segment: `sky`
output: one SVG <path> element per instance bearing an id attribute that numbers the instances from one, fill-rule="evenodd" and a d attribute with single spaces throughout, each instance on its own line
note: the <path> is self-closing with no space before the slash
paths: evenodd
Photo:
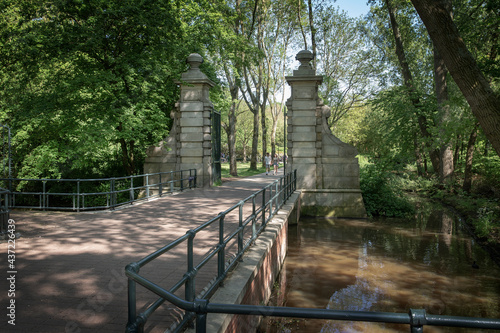
<path id="1" fill-rule="evenodd" d="M 358 17 L 358 16 L 367 14 L 370 7 L 366 4 L 368 0 L 337 0 L 334 4 L 334 6 L 338 7 L 342 10 L 346 11 L 352 17 Z"/>

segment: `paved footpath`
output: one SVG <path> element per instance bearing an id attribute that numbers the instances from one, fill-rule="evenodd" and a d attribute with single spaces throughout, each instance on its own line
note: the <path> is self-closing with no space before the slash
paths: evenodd
<path id="1" fill-rule="evenodd" d="M 124 273 L 125 265 L 138 260 L 183 235 L 189 230 L 205 222 L 278 178 L 262 174 L 234 181 L 225 182 L 222 186 L 208 189 L 196 189 L 111 211 L 76 213 L 69 212 L 11 211 L 11 218 L 15 220 L 16 231 L 23 235 L 15 242 L 15 296 L 9 295 L 9 290 L 12 286 L 8 280 L 7 243 L 1 242 L 0 281 L 0 332 L 124 332 L 127 320 L 127 280 Z M 144 274 L 148 274 L 166 284 L 179 278 L 186 266 L 185 248 L 159 259 L 154 269 L 144 270 Z M 172 308 L 168 315 L 151 316 L 151 323 L 146 326 L 146 332 L 162 332 L 171 325 L 168 316 L 178 311 Z M 196 241 L 211 247 L 217 238 L 215 230 L 196 237 Z M 8 323 L 9 303 L 15 299 L 15 326 Z M 152 293 L 138 291 L 139 297 L 145 296 L 138 308 L 153 300 Z M 207 252 L 200 245 L 199 255 Z"/>

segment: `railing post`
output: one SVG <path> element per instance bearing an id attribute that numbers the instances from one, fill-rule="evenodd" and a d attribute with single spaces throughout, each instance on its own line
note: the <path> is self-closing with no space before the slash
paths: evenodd
<path id="1" fill-rule="evenodd" d="M 174 175 L 173 171 L 170 171 L 171 178 L 170 183 L 170 193 L 173 193 L 174 191 Z"/>
<path id="2" fill-rule="evenodd" d="M 410 320 L 410 332 L 413 333 L 423 333 L 423 327 L 426 323 L 426 313 L 424 309 L 411 309 L 409 310 Z"/>
<path id="3" fill-rule="evenodd" d="M 194 177 L 195 177 L 194 182 L 194 186 L 196 189 L 197 185 L 197 171 L 198 170 L 194 169 Z"/>
<path id="4" fill-rule="evenodd" d="M 127 328 L 126 332 L 137 332 L 137 326 L 136 319 L 137 321 L 136 298 L 136 282 L 130 278 L 128 278 L 128 317 Z M 137 264 L 133 263 L 128 265 L 126 269 L 129 268 L 136 273 L 138 273 L 140 268 Z"/>
<path id="5" fill-rule="evenodd" d="M 293 181 L 293 188 L 292 192 L 294 192 L 296 189 L 297 173 L 297 169 L 296 169 L 292 172 L 294 172 Z"/>
<path id="6" fill-rule="evenodd" d="M 162 183 L 162 174 L 160 171 L 159 176 L 159 197 L 163 196 L 162 195 L 163 184 Z"/>
<path id="7" fill-rule="evenodd" d="M 134 200 L 134 188 L 133 181 L 134 177 L 132 175 L 130 179 L 131 181 L 130 194 L 130 198 L 131 204 Z"/>
<path id="8" fill-rule="evenodd" d="M 113 208 L 114 210 L 115 204 L 117 200 L 115 192 L 115 179 L 113 178 L 111 178 L 110 188 L 111 196 L 111 208 Z"/>
<path id="9" fill-rule="evenodd" d="M 46 180 L 43 180 L 42 183 L 42 193 L 41 208 L 42 208 L 44 212 L 45 210 L 45 204 L 46 188 Z"/>
<path id="10" fill-rule="evenodd" d="M 265 215 L 266 209 L 266 199 L 265 201 L 266 193 L 266 188 L 264 188 L 262 192 L 262 225 L 265 226 L 266 224 L 266 213 Z"/>
<path id="11" fill-rule="evenodd" d="M 225 269 L 225 255 L 224 234 L 224 223 L 225 215 L 223 212 L 219 213 L 220 218 L 219 219 L 219 241 L 218 262 L 218 276 L 219 278 L 223 277 Z"/>
<path id="12" fill-rule="evenodd" d="M 273 208 L 273 184 L 270 184 L 269 187 L 270 194 L 269 197 L 269 218 L 272 218 L 273 216 L 274 211 Z"/>
<path id="13" fill-rule="evenodd" d="M 77 212 L 80 212 L 80 179 L 78 179 L 77 182 L 77 205 L 76 209 L 77 207 Z"/>
<path id="14" fill-rule="evenodd" d="M 149 174 L 146 174 L 146 199 L 149 199 L 150 195 L 149 180 Z"/>
<path id="15" fill-rule="evenodd" d="M 238 256 L 243 250 L 243 209 L 244 201 L 240 201 L 239 206 L 239 221 L 238 225 L 239 229 L 238 236 Z"/>
<path id="16" fill-rule="evenodd" d="M 252 239 L 253 241 L 256 237 L 256 201 L 255 203 L 256 199 L 255 193 L 252 197 Z"/>
<path id="17" fill-rule="evenodd" d="M 279 183 L 277 180 L 275 183 L 275 208 L 274 215 L 278 211 L 280 207 L 279 196 Z"/>
<path id="18" fill-rule="evenodd" d="M 194 241 L 195 233 L 192 229 L 187 232 L 188 236 L 187 247 L 187 274 L 186 272 L 187 277 L 185 291 L 185 297 L 187 301 L 194 301 L 195 295 L 195 279 L 196 273 L 194 267 Z"/>
<path id="19" fill-rule="evenodd" d="M 284 184 L 284 178 L 280 178 L 279 189 L 280 187 L 280 194 L 279 198 L 280 202 L 280 208 L 283 207 L 284 203 L 286 202 L 286 198 L 285 196 L 283 184 Z"/>
<path id="20" fill-rule="evenodd" d="M 196 314 L 196 333 L 206 333 L 207 325 L 207 310 L 208 300 L 203 299 L 195 300 L 197 309 Z"/>
<path id="21" fill-rule="evenodd" d="M 180 174 L 180 190 L 182 193 L 183 189 L 183 172 L 181 169 Z"/>

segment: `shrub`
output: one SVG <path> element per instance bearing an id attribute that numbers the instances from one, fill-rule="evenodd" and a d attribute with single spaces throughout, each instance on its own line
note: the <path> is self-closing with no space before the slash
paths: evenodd
<path id="1" fill-rule="evenodd" d="M 414 214 L 415 209 L 405 197 L 404 193 L 396 187 L 394 182 L 392 181 L 393 177 L 390 172 L 381 167 L 374 164 L 365 164 L 361 169 L 360 184 L 367 213 L 370 216 L 403 217 Z"/>

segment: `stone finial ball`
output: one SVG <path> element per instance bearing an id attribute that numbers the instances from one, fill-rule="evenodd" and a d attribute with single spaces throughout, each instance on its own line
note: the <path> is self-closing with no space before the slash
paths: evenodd
<path id="1" fill-rule="evenodd" d="M 191 68 L 195 69 L 199 67 L 203 61 L 203 60 L 202 56 L 196 53 L 193 53 L 189 55 L 187 59 L 187 63 L 189 63 L 191 67 Z"/>
<path id="2" fill-rule="evenodd" d="M 302 50 L 298 52 L 296 56 L 296 60 L 300 61 L 302 63 L 306 63 L 310 62 L 313 58 L 313 55 L 311 51 L 307 50 Z"/>

